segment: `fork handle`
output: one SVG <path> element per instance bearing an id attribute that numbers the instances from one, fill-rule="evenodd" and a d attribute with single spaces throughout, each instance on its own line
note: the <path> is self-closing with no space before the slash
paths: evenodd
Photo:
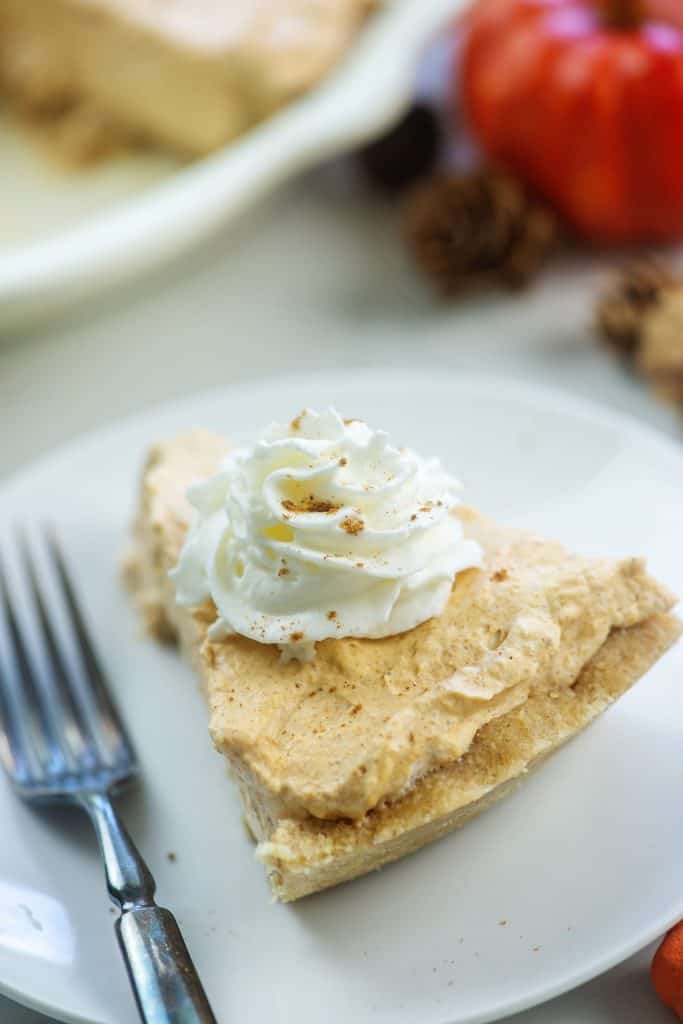
<path id="1" fill-rule="evenodd" d="M 80 800 L 89 815 L 97 834 L 104 862 L 107 885 L 110 896 L 122 911 L 114 927 L 141 1018 L 144 1024 L 217 1024 L 216 1020 L 175 919 L 169 910 L 156 905 L 154 899 L 155 883 L 150 871 L 117 814 L 109 796 L 99 793 L 90 793 Z"/>

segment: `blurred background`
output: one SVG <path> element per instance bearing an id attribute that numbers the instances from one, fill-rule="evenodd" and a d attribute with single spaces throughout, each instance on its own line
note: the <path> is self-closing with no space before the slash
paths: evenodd
<path id="1" fill-rule="evenodd" d="M 168 5 L 137 0 L 0 0 L 0 171 L 4 185 L 0 237 L 0 477 L 7 477 L 56 445 L 126 415 L 209 387 L 234 386 L 259 376 L 352 366 L 461 367 L 550 385 L 629 413 L 679 440 L 683 439 L 683 4 L 678 0 L 359 0 L 180 0 Z M 653 1022 L 668 1019 L 646 985 L 647 951 L 615 973 L 521 1020 Z M 0 998 L 0 1022 L 35 1019 Z"/>
<path id="2" fill-rule="evenodd" d="M 165 6 L 113 0 L 4 2 L 0 4 L 3 111 L 0 157 L 6 188 L 0 235 L 0 407 L 13 443 L 4 445 L 1 470 L 7 473 L 44 448 L 106 420 L 191 391 L 286 369 L 392 363 L 461 366 L 541 378 L 632 412 L 679 436 L 683 367 L 678 241 L 683 232 L 683 12 L 677 0 L 393 0 L 369 5 L 366 0 L 246 0 L 239 8 L 196 0 Z"/>

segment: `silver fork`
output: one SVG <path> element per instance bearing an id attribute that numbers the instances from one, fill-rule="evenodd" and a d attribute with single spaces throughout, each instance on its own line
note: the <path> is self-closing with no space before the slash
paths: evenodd
<path id="1" fill-rule="evenodd" d="M 173 914 L 154 903 L 155 881 L 112 805 L 112 795 L 140 774 L 135 752 L 110 695 L 76 599 L 56 537 L 45 534 L 32 557 L 26 539 L 21 540 L 16 592 L 25 600 L 12 599 L 8 573 L 0 561 L 0 758 L 18 795 L 31 804 L 66 803 L 86 810 L 98 836 L 109 895 L 120 911 L 114 927 L 140 1014 L 145 1024 L 217 1024 Z"/>

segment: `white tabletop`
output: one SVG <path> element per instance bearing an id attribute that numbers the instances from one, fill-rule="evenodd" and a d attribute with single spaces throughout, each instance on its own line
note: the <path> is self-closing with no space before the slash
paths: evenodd
<path id="1" fill-rule="evenodd" d="M 0 478 L 66 439 L 158 402 L 207 388 L 286 370 L 386 365 L 464 367 L 551 383 L 626 411 L 683 440 L 681 421 L 669 410 L 657 404 L 591 338 L 589 297 L 597 287 L 593 267 L 570 268 L 565 264 L 548 273 L 537 288 L 518 297 L 483 297 L 448 305 L 437 303 L 414 273 L 403 245 L 395 206 L 341 185 L 338 178 L 325 172 L 294 185 L 263 204 L 196 256 L 129 293 L 106 300 L 70 322 L 10 340 L 0 353 Z M 647 977 L 651 948 L 596 981 L 545 1006 L 514 1018 L 521 1024 L 659 1024 L 673 1019 L 656 1002 Z M 0 1024 L 46 1024 L 44 1019 L 0 998 Z"/>

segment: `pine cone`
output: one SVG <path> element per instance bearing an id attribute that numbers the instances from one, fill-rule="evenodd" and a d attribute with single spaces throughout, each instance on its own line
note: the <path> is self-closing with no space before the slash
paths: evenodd
<path id="1" fill-rule="evenodd" d="M 523 287 L 535 275 L 558 235 L 557 222 L 552 213 L 532 200 L 518 182 L 502 172 L 484 169 L 468 174 L 440 174 L 419 185 L 408 198 L 406 206 L 407 237 L 420 266 L 444 295 L 452 295 L 471 287 L 494 284 L 502 284 L 513 289 Z"/>
<path id="2" fill-rule="evenodd" d="M 679 283 L 674 275 L 664 267 L 654 262 L 640 262 L 627 267 L 612 283 L 598 302 L 596 310 L 596 327 L 605 341 L 627 358 L 634 358 L 641 342 L 645 318 L 656 307 L 665 291 L 675 287 Z"/>
<path id="3" fill-rule="evenodd" d="M 358 159 L 369 181 L 386 192 L 399 192 L 423 178 L 433 170 L 441 145 L 441 130 L 438 118 L 431 108 L 424 104 L 418 103 L 385 135 L 362 148 L 358 154 Z"/>
<path id="4" fill-rule="evenodd" d="M 637 357 L 637 367 L 650 381 L 656 393 L 666 400 L 683 405 L 683 283 L 677 287 L 665 290 L 653 309 L 647 315 L 642 332 L 641 342 Z"/>

